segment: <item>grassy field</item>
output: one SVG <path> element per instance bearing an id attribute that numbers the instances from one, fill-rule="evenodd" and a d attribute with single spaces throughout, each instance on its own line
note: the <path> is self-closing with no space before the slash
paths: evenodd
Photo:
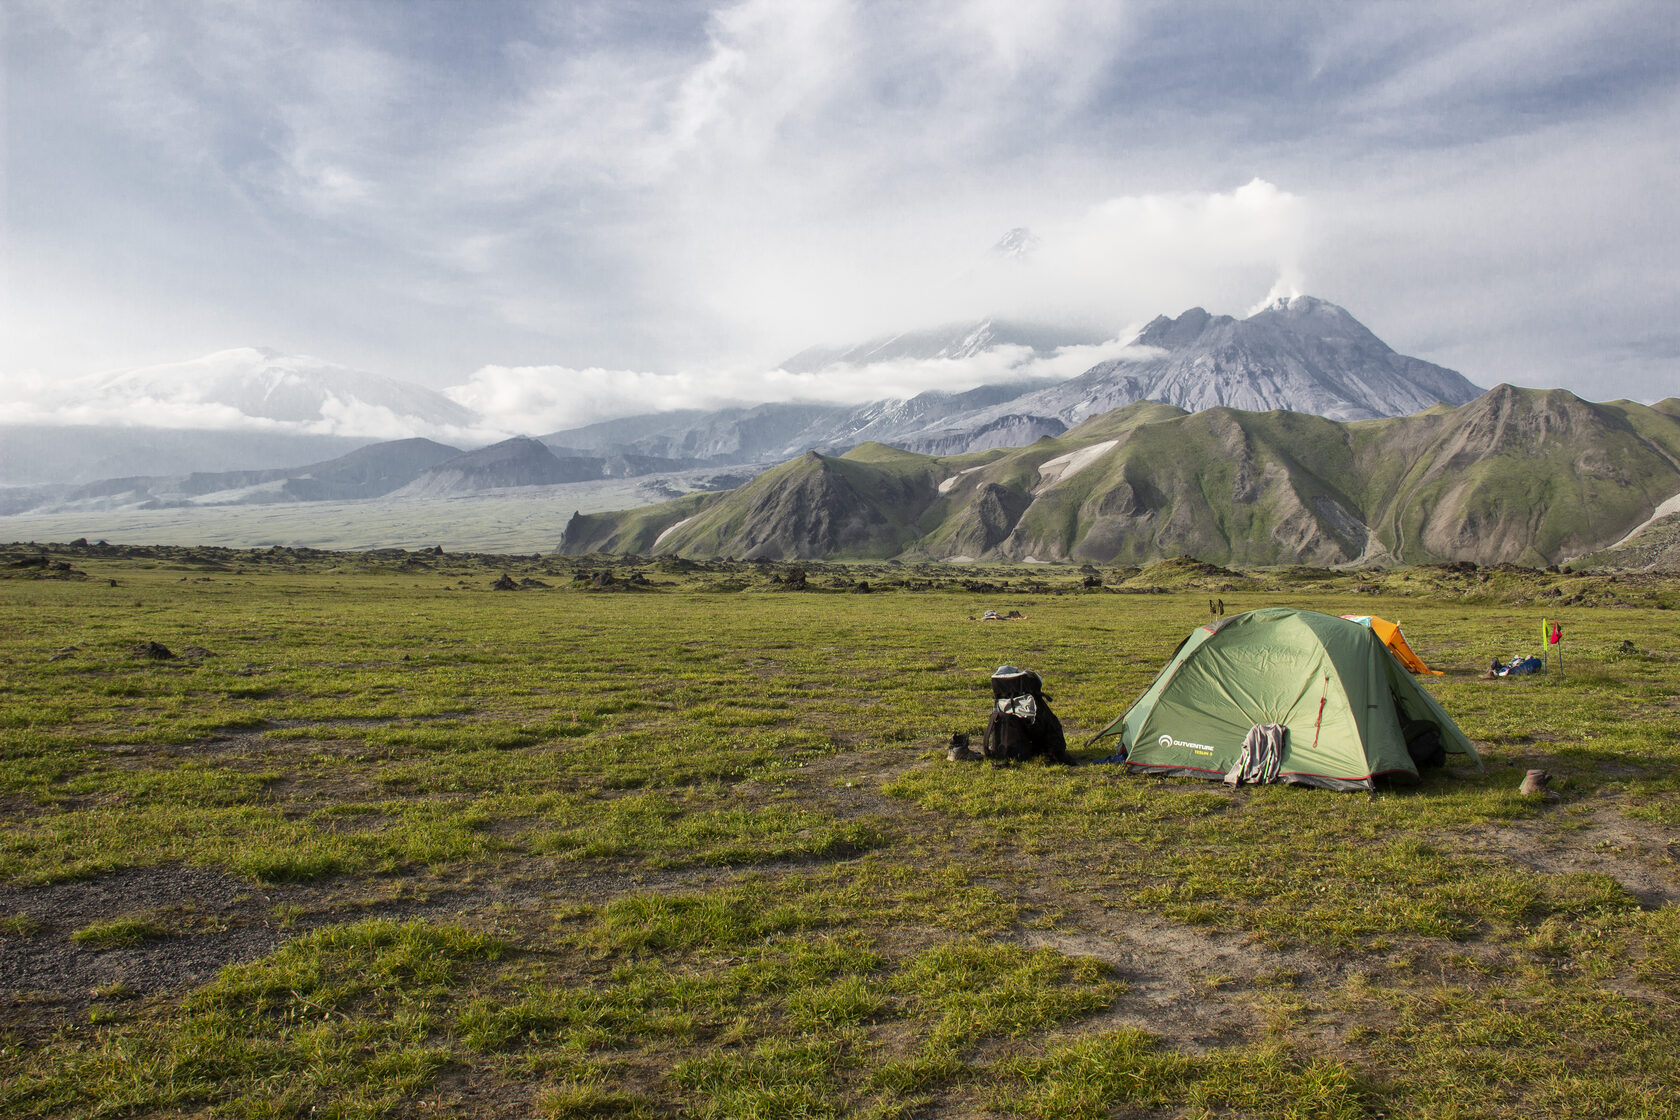
<path id="1" fill-rule="evenodd" d="M 785 566 L 167 548 L 0 550 L 0 1116 L 1419 1117 L 1674 1117 L 1680 1077 L 1680 774 L 1680 579 L 1510 570 L 1232 573 L 1182 563 L 1093 573 L 1063 567 L 807 566 L 808 591 L 791 592 Z M 1133 777 L 1112 766 L 1004 768 L 945 761 L 948 736 L 984 726 L 990 670 L 1005 660 L 1040 670 L 1081 760 L 1109 752 L 1078 744 L 1126 708 L 1213 598 L 1235 611 L 1276 604 L 1398 617 L 1420 654 L 1448 674 L 1425 682 L 1484 753 L 1486 773 L 1447 773 L 1372 796 Z M 1487 661 L 1537 649 L 1542 614 L 1564 623 L 1564 676 L 1485 681 Z M 1526 797 L 1516 787 L 1531 767 L 1551 770 L 1556 797 Z M 976 622 L 990 608 L 1021 620 Z"/>

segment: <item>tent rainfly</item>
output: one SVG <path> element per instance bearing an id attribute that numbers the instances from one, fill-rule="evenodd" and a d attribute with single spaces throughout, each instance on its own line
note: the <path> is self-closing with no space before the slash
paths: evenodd
<path id="1" fill-rule="evenodd" d="M 1445 675 L 1440 671 L 1429 668 L 1408 644 L 1398 624 L 1375 616 L 1363 615 L 1343 615 L 1342 618 L 1367 626 L 1387 645 L 1391 653 L 1413 674 Z"/>
<path id="2" fill-rule="evenodd" d="M 1342 790 L 1372 789 L 1379 778 L 1415 782 L 1419 770 L 1412 751 L 1437 740 L 1447 755 L 1461 755 L 1479 770 L 1482 764 L 1472 744 L 1441 706 L 1410 675 L 1371 628 L 1336 616 L 1288 608 L 1267 608 L 1219 619 L 1190 633 L 1142 697 L 1094 738 L 1119 734 L 1128 771 L 1231 780 L 1252 730 L 1275 724 L 1285 728 L 1275 780 Z"/>

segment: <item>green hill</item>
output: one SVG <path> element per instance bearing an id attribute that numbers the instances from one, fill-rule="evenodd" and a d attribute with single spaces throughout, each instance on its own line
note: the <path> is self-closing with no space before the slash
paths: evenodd
<path id="1" fill-rule="evenodd" d="M 1459 409 L 1440 406 L 1403 418 L 1341 423 L 1305 413 L 1213 409 L 1194 414 L 1148 401 L 1093 418 L 1061 436 L 1020 448 L 943 459 L 866 443 L 841 458 L 809 453 L 765 473 L 735 492 L 573 521 L 560 546 L 564 553 L 595 551 L 782 559 L 923 557 L 1139 564 L 1182 554 L 1235 565 L 1415 563 L 1459 560 L 1551 565 L 1603 549 L 1619 540 L 1680 490 L 1680 407 L 1582 401 L 1566 391 L 1499 387 Z"/>
<path id="2" fill-rule="evenodd" d="M 1631 402 L 1590 403 L 1564 390 L 1533 390 L 1499 386 L 1474 402 L 1451 411 L 1358 425 L 1359 472 L 1365 479 L 1372 525 L 1401 559 L 1545 564 L 1562 562 L 1613 542 L 1650 516 L 1661 502 L 1680 491 L 1680 419 Z"/>
<path id="3" fill-rule="evenodd" d="M 738 489 L 705 502 L 684 499 L 645 509 L 576 519 L 563 538 L 561 552 L 650 552 L 663 555 L 724 556 L 751 559 L 889 558 L 913 547 L 921 534 L 917 517 L 938 496 L 937 485 L 945 473 L 936 460 L 876 444 L 863 444 L 844 457 L 825 456 L 812 451 L 768 471 Z"/>

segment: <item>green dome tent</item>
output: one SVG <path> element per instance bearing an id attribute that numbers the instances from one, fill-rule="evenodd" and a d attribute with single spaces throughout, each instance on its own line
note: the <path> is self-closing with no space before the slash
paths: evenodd
<path id="1" fill-rule="evenodd" d="M 1288 608 L 1265 608 L 1218 620 L 1189 634 L 1143 696 L 1094 738 L 1119 734 L 1126 765 L 1133 772 L 1225 779 L 1238 766 L 1250 731 L 1268 724 L 1286 727 L 1275 780 L 1344 790 L 1372 788 L 1379 777 L 1416 781 L 1419 769 L 1412 752 L 1437 741 L 1446 754 L 1465 755 L 1478 769 L 1482 764 L 1473 746 L 1434 698 L 1421 688 L 1369 627 L 1330 615 Z"/>

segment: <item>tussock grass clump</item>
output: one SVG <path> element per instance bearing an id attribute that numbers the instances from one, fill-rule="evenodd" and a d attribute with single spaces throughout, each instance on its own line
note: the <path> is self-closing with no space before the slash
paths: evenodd
<path id="1" fill-rule="evenodd" d="M 30 937 L 42 930 L 42 924 L 27 913 L 12 913 L 0 915 L 0 936 L 8 936 L 22 938 Z"/>
<path id="2" fill-rule="evenodd" d="M 145 941 L 168 936 L 170 931 L 156 922 L 144 917 L 128 916 L 91 922 L 70 934 L 71 942 L 91 948 L 113 948 L 137 945 Z"/>

